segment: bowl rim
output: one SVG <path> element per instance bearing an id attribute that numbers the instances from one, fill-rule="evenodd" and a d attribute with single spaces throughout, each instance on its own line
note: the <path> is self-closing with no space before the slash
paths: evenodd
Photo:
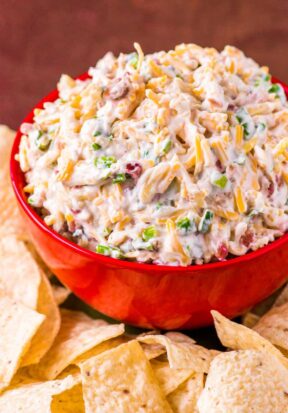
<path id="1" fill-rule="evenodd" d="M 96 261 L 98 260 L 107 265 L 116 267 L 120 267 L 138 271 L 141 270 L 160 272 L 166 271 L 173 273 L 178 273 L 205 272 L 213 270 L 224 270 L 229 267 L 237 265 L 243 262 L 250 261 L 259 257 L 287 243 L 288 241 L 288 231 L 280 237 L 266 245 L 254 251 L 251 251 L 241 256 L 237 256 L 224 261 L 211 262 L 199 265 L 195 264 L 187 266 L 175 266 L 151 264 L 143 263 L 135 261 L 122 260 L 102 255 L 84 248 L 73 242 L 67 239 L 48 226 L 44 221 L 28 203 L 23 190 L 24 174 L 21 170 L 19 162 L 14 158 L 17 153 L 22 134 L 20 128 L 23 123 L 32 123 L 34 115 L 34 109 L 38 108 L 42 109 L 45 102 L 52 102 L 58 98 L 58 91 L 56 88 L 37 103 L 20 124 L 15 136 L 10 159 L 10 178 L 14 192 L 19 203 L 24 212 L 35 225 L 60 244 L 64 244 L 67 248 L 85 258 Z M 288 98 L 288 85 L 273 76 L 272 79 L 273 83 L 280 83 L 284 89 L 286 95 Z M 87 72 L 75 78 L 81 80 L 86 80 L 90 78 Z"/>

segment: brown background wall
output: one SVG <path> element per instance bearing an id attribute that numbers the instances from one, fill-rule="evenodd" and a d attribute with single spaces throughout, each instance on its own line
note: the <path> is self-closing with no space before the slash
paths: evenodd
<path id="1" fill-rule="evenodd" d="M 53 89 L 61 73 L 65 72 L 74 75 L 82 73 L 109 49 L 115 52 L 132 50 L 134 40 L 140 42 L 145 52 L 162 49 L 168 49 L 181 42 L 191 42 L 221 48 L 227 43 L 236 45 L 261 63 L 269 65 L 274 75 L 288 82 L 288 58 L 287 54 L 288 34 L 288 0 L 160 0 L 156 1 L 146 0 L 0 0 L 0 123 L 5 123 L 15 128 L 19 125 L 24 116 L 39 99 Z"/>

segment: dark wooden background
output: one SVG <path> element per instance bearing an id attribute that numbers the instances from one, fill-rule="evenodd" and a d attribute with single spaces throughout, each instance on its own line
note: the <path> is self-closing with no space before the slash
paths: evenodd
<path id="1" fill-rule="evenodd" d="M 156 0 L 44 0 L 0 0 L 0 123 L 5 123 L 16 128 L 26 114 L 40 98 L 53 89 L 61 73 L 65 72 L 74 75 L 82 73 L 109 49 L 115 52 L 132 50 L 134 41 L 140 42 L 145 52 L 172 48 L 175 44 L 183 42 L 193 42 L 205 46 L 221 48 L 228 43 L 239 47 L 262 64 L 269 64 L 274 75 L 288 82 L 288 59 L 287 54 L 288 32 L 288 0 Z"/>

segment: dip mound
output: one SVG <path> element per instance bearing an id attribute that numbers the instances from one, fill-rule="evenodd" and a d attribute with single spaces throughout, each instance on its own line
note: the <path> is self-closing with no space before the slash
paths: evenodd
<path id="1" fill-rule="evenodd" d="M 54 103 L 45 103 L 43 109 L 35 109 L 34 124 L 23 124 L 21 130 L 23 134 L 18 157 L 27 182 L 28 201 L 54 230 L 84 247 L 115 258 L 170 265 L 187 265 L 226 259 L 229 255 L 243 255 L 248 251 L 260 248 L 284 233 L 288 226 L 287 204 L 288 192 L 288 108 L 284 91 L 281 85 L 272 83 L 267 67 L 261 67 L 234 47 L 226 46 L 222 52 L 192 44 L 176 46 L 175 50 L 144 55 L 139 45 L 135 44 L 136 52 L 115 57 L 110 52 L 89 71 L 90 78 L 86 80 L 75 80 L 63 74 L 58 85 L 59 97 Z"/>

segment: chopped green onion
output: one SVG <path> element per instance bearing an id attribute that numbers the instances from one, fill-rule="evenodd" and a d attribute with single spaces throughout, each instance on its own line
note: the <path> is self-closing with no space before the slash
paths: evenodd
<path id="1" fill-rule="evenodd" d="M 249 212 L 248 216 L 251 217 L 253 217 L 259 215 L 260 213 L 260 211 L 253 209 Z"/>
<path id="2" fill-rule="evenodd" d="M 112 164 L 117 162 L 116 158 L 113 156 L 103 156 L 96 158 L 95 161 L 94 160 L 95 166 L 100 167 L 110 168 Z"/>
<path id="3" fill-rule="evenodd" d="M 51 143 L 51 141 L 46 134 L 45 136 L 43 131 L 38 131 L 38 135 L 36 139 L 36 144 L 38 148 L 42 151 L 47 151 Z"/>
<path id="4" fill-rule="evenodd" d="M 95 150 L 96 151 L 101 149 L 102 148 L 100 144 L 96 143 L 93 143 L 92 146 L 93 150 Z"/>
<path id="5" fill-rule="evenodd" d="M 105 227 L 103 231 L 103 236 L 106 237 L 110 235 L 112 231 L 112 229 L 111 228 Z"/>
<path id="6" fill-rule="evenodd" d="M 96 132 L 92 135 L 95 137 L 100 136 L 102 134 L 101 131 L 97 130 L 99 131 L 94 131 Z"/>
<path id="7" fill-rule="evenodd" d="M 163 205 L 163 203 L 157 202 L 156 207 L 155 206 L 156 210 L 159 210 Z"/>
<path id="8" fill-rule="evenodd" d="M 106 136 L 109 141 L 112 141 L 114 137 L 114 135 L 112 134 L 108 134 L 110 135 Z"/>
<path id="9" fill-rule="evenodd" d="M 186 217 L 177 221 L 176 224 L 177 228 L 179 228 L 182 232 L 187 233 L 194 228 L 193 227 L 194 222 L 192 221 L 187 217 Z"/>
<path id="10" fill-rule="evenodd" d="M 176 77 L 181 79 L 182 81 L 183 79 L 183 78 L 180 74 L 176 74 Z"/>
<path id="11" fill-rule="evenodd" d="M 213 185 L 214 185 L 222 189 L 224 189 L 225 188 L 228 181 L 227 176 L 223 174 L 219 174 L 216 178 L 212 179 L 212 181 Z"/>
<path id="12" fill-rule="evenodd" d="M 262 133 L 266 128 L 266 124 L 262 122 L 258 124 L 256 129 L 256 133 Z"/>
<path id="13" fill-rule="evenodd" d="M 119 248 L 115 247 L 110 247 L 110 253 L 111 257 L 121 259 L 119 258 L 123 258 L 124 256 L 122 252 Z"/>
<path id="14" fill-rule="evenodd" d="M 96 252 L 103 255 L 108 256 L 110 256 L 110 247 L 108 246 L 103 245 L 99 244 L 96 247 Z"/>
<path id="15" fill-rule="evenodd" d="M 247 140 L 249 140 L 253 135 L 255 131 L 255 126 L 252 118 L 248 112 L 245 108 L 240 108 L 236 113 L 236 118 L 239 123 L 239 124 L 243 126 L 244 134 L 244 138 Z"/>
<path id="16" fill-rule="evenodd" d="M 269 83 L 271 79 L 271 76 L 269 74 L 265 74 L 261 73 L 263 74 L 255 80 L 254 85 L 254 86 L 258 87 L 258 86 L 262 85 L 266 87 L 267 87 L 267 83 Z"/>
<path id="17" fill-rule="evenodd" d="M 131 55 L 133 55 L 129 61 L 129 64 L 135 69 L 137 69 L 138 61 L 139 61 L 138 54 L 134 53 Z"/>
<path id="18" fill-rule="evenodd" d="M 286 96 L 283 87 L 279 84 L 273 84 L 268 91 L 269 93 L 273 93 L 277 96 L 276 97 L 280 99 L 282 104 L 285 104 L 286 102 Z"/>
<path id="19" fill-rule="evenodd" d="M 263 78 L 265 82 L 266 81 L 267 82 L 271 80 L 271 75 L 269 74 L 265 74 Z"/>
<path id="20" fill-rule="evenodd" d="M 170 151 L 172 147 L 172 143 L 171 139 L 167 138 L 169 139 L 167 139 L 163 142 L 163 146 L 162 150 L 164 154 L 166 154 Z"/>
<path id="21" fill-rule="evenodd" d="M 214 216 L 213 212 L 209 210 L 205 210 L 205 211 L 200 221 L 199 226 L 198 228 L 201 233 L 207 233 L 210 229 L 212 223 L 213 217 Z"/>
<path id="22" fill-rule="evenodd" d="M 33 205 L 35 201 L 34 200 L 32 196 L 29 196 L 28 200 L 27 198 L 27 202 L 31 205 Z"/>
<path id="23" fill-rule="evenodd" d="M 125 182 L 127 178 L 126 179 L 126 175 L 124 173 L 121 173 L 117 174 L 113 180 L 113 183 L 121 183 Z"/>
<path id="24" fill-rule="evenodd" d="M 142 233 L 142 238 L 144 241 L 148 241 L 152 238 L 156 237 L 157 236 L 157 232 L 155 227 L 154 226 L 150 226 L 150 227 L 145 228 Z"/>

